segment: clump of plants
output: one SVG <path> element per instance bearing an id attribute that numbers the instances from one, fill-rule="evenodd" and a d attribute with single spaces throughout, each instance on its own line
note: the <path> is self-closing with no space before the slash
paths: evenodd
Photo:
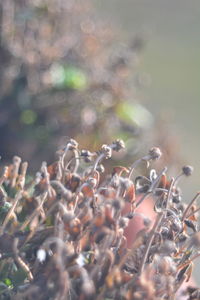
<path id="1" fill-rule="evenodd" d="M 5 166 L 0 178 L 0 299 L 22 299 L 26 300 L 67 299 L 78 300 L 95 299 L 99 300 L 118 299 L 128 300 L 153 299 L 176 299 L 177 293 L 185 295 L 186 299 L 200 299 L 200 292 L 198 288 L 190 287 L 184 287 L 192 273 L 193 261 L 199 256 L 200 238 L 197 226 L 197 215 L 199 208 L 195 205 L 200 192 L 187 205 L 182 202 L 182 196 L 178 181 L 184 176 L 188 177 L 192 174 L 193 168 L 185 165 L 175 178 L 168 178 L 166 166 L 158 172 L 151 168 L 151 162 L 159 159 L 162 153 L 158 147 L 151 148 L 146 155 L 136 161 L 129 167 L 117 166 L 110 170 L 106 170 L 106 160 L 110 159 L 114 152 L 122 151 L 125 146 L 123 140 L 117 140 L 109 145 L 104 145 L 96 151 L 81 150 L 75 140 L 70 139 L 63 148 L 57 151 L 57 159 L 51 166 L 43 162 L 40 169 L 33 178 L 27 175 L 28 162 L 22 162 L 19 157 L 14 157 L 11 165 Z M 138 214 L 143 220 L 144 227 L 138 232 L 135 240 L 130 248 L 127 247 L 127 237 L 124 231 L 129 225 L 130 220 L 134 219 Z M 138 209 L 141 204 L 154 199 L 154 206 L 155 218 L 151 219 L 146 215 L 139 213 Z M 146 164 L 148 176 L 135 176 L 135 170 L 141 162 Z"/>
<path id="2" fill-rule="evenodd" d="M 0 109 L 2 117 L 0 124 L 0 135 L 1 139 L 0 150 L 1 155 L 8 161 L 16 154 L 30 161 L 29 168 L 35 170 L 39 167 L 38 156 L 43 160 L 50 162 L 58 144 L 63 143 L 61 136 L 73 136 L 85 147 L 99 147 L 102 143 L 106 143 L 114 137 L 119 137 L 129 141 L 129 145 L 134 145 L 134 149 L 138 148 L 141 138 L 141 133 L 151 126 L 153 117 L 142 104 L 138 104 L 135 88 L 146 83 L 138 73 L 136 69 L 144 42 L 141 36 L 133 36 L 127 45 L 119 41 L 119 36 L 109 24 L 99 18 L 93 10 L 91 0 L 80 1 L 66 0 L 31 0 L 0 1 L 0 86 Z M 15 143 L 15 150 L 11 147 Z"/>

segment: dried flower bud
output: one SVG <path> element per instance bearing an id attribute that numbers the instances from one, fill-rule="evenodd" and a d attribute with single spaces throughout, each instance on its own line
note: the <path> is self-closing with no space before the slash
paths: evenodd
<path id="1" fill-rule="evenodd" d="M 120 151 L 120 150 L 125 148 L 125 144 L 123 140 L 118 139 L 112 143 L 112 149 L 117 152 Z"/>
<path id="2" fill-rule="evenodd" d="M 157 147 L 154 147 L 149 150 L 149 154 L 152 160 L 156 160 L 160 158 L 162 154 L 161 150 Z"/>
<path id="3" fill-rule="evenodd" d="M 192 175 L 193 171 L 193 167 L 188 165 L 189 166 L 183 166 L 182 170 L 184 175 L 187 176 L 188 176 Z"/>
<path id="4" fill-rule="evenodd" d="M 91 152 L 89 150 L 85 150 L 83 149 L 82 148 L 81 153 L 80 155 L 84 157 L 91 156 Z"/>
<path id="5" fill-rule="evenodd" d="M 78 144 L 74 139 L 70 139 L 67 144 L 69 150 L 73 150 L 78 148 Z"/>
<path id="6" fill-rule="evenodd" d="M 182 197 L 181 196 L 177 194 L 178 195 L 173 195 L 172 198 L 172 202 L 176 204 L 179 204 L 181 201 Z"/>
<path id="7" fill-rule="evenodd" d="M 103 146 L 102 144 L 101 151 L 103 154 L 104 154 L 106 159 L 110 158 L 112 155 L 112 150 L 110 146 L 104 144 Z"/>
<path id="8" fill-rule="evenodd" d="M 92 161 L 92 153 L 90 151 L 86 150 L 81 150 L 81 152 L 82 153 L 79 155 L 83 157 L 85 162 L 87 163 Z"/>

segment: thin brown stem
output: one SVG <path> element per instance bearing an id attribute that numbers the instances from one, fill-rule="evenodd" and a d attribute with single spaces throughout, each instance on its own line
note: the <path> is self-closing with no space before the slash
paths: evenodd
<path id="1" fill-rule="evenodd" d="M 175 180 L 173 177 L 170 182 L 170 186 L 168 192 L 166 200 L 166 210 L 168 207 L 169 201 L 171 196 L 172 190 L 174 186 Z"/>
<path id="2" fill-rule="evenodd" d="M 198 207 L 198 208 L 185 217 L 187 219 L 192 216 L 200 210 L 200 207 Z"/>
<path id="3" fill-rule="evenodd" d="M 158 228 L 159 227 L 164 215 L 163 211 L 162 213 L 159 213 L 156 220 L 155 221 L 154 225 L 151 231 L 145 248 L 143 255 L 142 261 L 140 265 L 139 272 L 140 275 L 143 272 L 145 265 L 149 252 L 151 246 L 155 235 Z"/>
<path id="4" fill-rule="evenodd" d="M 99 155 L 96 160 L 94 164 L 94 166 L 92 170 L 93 173 L 95 171 L 97 167 L 100 162 L 104 157 L 105 156 L 103 152 L 102 154 Z"/>
<path id="5" fill-rule="evenodd" d="M 47 192 L 46 191 L 42 199 L 40 204 L 38 206 L 33 212 L 30 216 L 30 217 L 26 219 L 26 220 L 21 226 L 19 230 L 22 231 L 26 228 L 31 221 L 40 213 L 40 209 L 41 209 L 47 196 Z"/>
<path id="6" fill-rule="evenodd" d="M 186 218 L 187 214 L 195 201 L 200 195 L 200 192 L 198 192 L 188 205 L 183 214 L 182 219 L 183 220 Z"/>
<path id="7" fill-rule="evenodd" d="M 33 280 L 33 276 L 31 271 L 30 270 L 28 266 L 22 259 L 19 255 L 18 245 L 18 241 L 20 241 L 16 238 L 14 239 L 13 248 L 14 258 L 15 260 L 18 264 L 27 274 L 28 279 L 31 281 Z"/>
<path id="8" fill-rule="evenodd" d="M 0 230 L 1 234 L 4 232 L 5 228 L 8 223 L 10 219 L 10 218 L 14 212 L 15 209 L 18 203 L 22 196 L 22 192 L 20 191 L 16 196 L 14 202 L 12 206 L 8 212 L 3 222 L 2 226 Z"/>
<path id="9" fill-rule="evenodd" d="M 128 177 L 130 179 L 131 179 L 133 172 L 138 165 L 142 162 L 144 162 L 142 161 L 148 162 L 149 159 L 150 161 L 150 156 L 148 155 L 145 156 L 137 160 L 131 165 L 130 170 Z"/>
<path id="10" fill-rule="evenodd" d="M 136 203 L 136 208 L 140 205 L 141 205 L 142 202 L 151 194 L 152 194 L 152 191 L 150 191 L 148 192 L 142 196 L 140 200 Z"/>

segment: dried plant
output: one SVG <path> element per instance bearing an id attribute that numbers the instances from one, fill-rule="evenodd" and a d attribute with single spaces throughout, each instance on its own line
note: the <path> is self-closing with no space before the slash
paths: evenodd
<path id="1" fill-rule="evenodd" d="M 96 299 L 100 300 L 113 299 L 133 300 L 146 299 L 182 299 L 176 297 L 178 291 L 187 299 L 200 299 L 200 292 L 198 288 L 192 287 L 184 288 L 184 283 L 189 281 L 192 271 L 194 260 L 199 256 L 200 236 L 197 227 L 197 214 L 199 209 L 195 204 L 200 192 L 187 205 L 181 202 L 181 192 L 178 182 L 181 176 L 191 176 L 193 168 L 189 166 L 184 166 L 181 173 L 175 178 L 168 178 L 165 166 L 158 174 L 150 167 L 151 161 L 159 159 L 162 153 L 159 148 L 155 147 L 149 150 L 148 154 L 135 162 L 129 167 L 115 166 L 112 172 L 106 172 L 103 165 L 106 160 L 111 158 L 113 151 L 122 151 L 125 146 L 123 141 L 118 140 L 109 145 L 104 145 L 94 153 L 87 150 L 80 150 L 78 143 L 71 138 L 63 148 L 57 152 L 57 160 L 49 166 L 43 162 L 38 173 L 32 178 L 26 174 L 28 165 L 18 157 L 14 157 L 12 164 L 5 167 L 0 178 L 0 215 L 1 219 L 0 236 L 0 299 L 41 300 L 50 299 L 69 299 L 73 300 Z M 129 225 L 130 220 L 134 219 L 137 214 L 143 219 L 144 225 L 130 248 L 127 247 L 127 238 L 124 231 Z M 138 212 L 141 202 L 155 200 L 154 209 L 156 216 L 154 220 Z M 133 172 L 141 161 L 146 161 L 149 176 L 134 177 Z M 123 208 L 129 204 L 130 211 L 125 213 Z"/>

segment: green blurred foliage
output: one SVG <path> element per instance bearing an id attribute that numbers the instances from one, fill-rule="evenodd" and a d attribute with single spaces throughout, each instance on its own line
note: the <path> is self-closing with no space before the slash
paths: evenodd
<path id="1" fill-rule="evenodd" d="M 110 141 L 119 134 L 134 142 L 132 146 L 136 148 L 142 134 L 152 123 L 152 116 L 142 105 L 138 105 L 135 96 L 135 84 L 133 80 L 133 76 L 139 53 L 143 46 L 143 41 L 141 37 L 135 37 L 126 45 L 117 42 L 115 32 L 108 23 L 97 18 L 93 11 L 90 1 L 79 2 L 71 0 L 67 1 L 63 0 L 58 2 L 54 0 L 48 1 L 27 1 L 23 0 L 19 1 L 9 0 L 0 4 L 1 32 L 0 55 L 1 59 L 0 72 L 1 70 L 0 83 L 2 87 L 0 94 L 0 133 L 1 141 L 0 150 L 3 160 L 10 160 L 14 154 L 21 155 L 24 159 L 31 160 L 31 167 L 36 169 L 42 160 L 50 161 L 55 150 L 60 144 L 65 143 L 66 137 L 74 137 L 84 146 L 93 148 L 103 143 Z"/>

